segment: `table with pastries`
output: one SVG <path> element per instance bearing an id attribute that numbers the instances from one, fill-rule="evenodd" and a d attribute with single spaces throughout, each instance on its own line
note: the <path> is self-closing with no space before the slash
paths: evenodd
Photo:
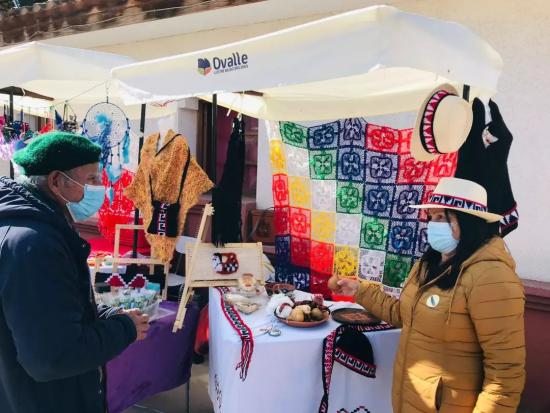
<path id="1" fill-rule="evenodd" d="M 263 308 L 249 315 L 231 311 L 224 303 L 222 290 L 211 288 L 209 294 L 210 362 L 209 393 L 216 413 L 258 412 L 267 413 L 291 412 L 296 413 L 311 413 L 321 411 L 344 413 L 391 413 L 391 396 L 393 361 L 397 350 L 400 329 L 375 329 L 364 333 L 371 345 L 376 367 L 376 378 L 366 377 L 339 363 L 327 364 L 327 348 L 323 341 L 341 325 L 331 318 L 324 324 L 311 328 L 298 328 L 285 325 Z M 281 331 L 279 337 L 261 333 L 263 328 L 270 328 L 271 324 Z M 356 303 L 328 303 L 334 309 L 341 307 L 359 307 Z M 324 410 L 319 408 L 325 395 L 328 402 Z M 304 300 L 308 294 L 299 292 Z"/>

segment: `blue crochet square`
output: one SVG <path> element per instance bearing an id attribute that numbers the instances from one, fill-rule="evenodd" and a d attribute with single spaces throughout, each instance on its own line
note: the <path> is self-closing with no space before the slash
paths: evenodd
<path id="1" fill-rule="evenodd" d="M 388 242 L 387 251 L 402 255 L 413 255 L 417 236 L 418 223 L 414 221 L 407 221 L 391 220 L 388 236 Z"/>
<path id="2" fill-rule="evenodd" d="M 368 150 L 366 153 L 365 172 L 365 181 L 369 183 L 378 183 L 393 184 L 397 181 L 399 163 L 399 159 L 398 155 Z"/>
<path id="3" fill-rule="evenodd" d="M 365 150 L 362 148 L 356 148 L 351 147 L 347 148 L 338 148 L 337 171 L 337 179 L 345 181 L 364 182 L 365 172 Z"/>
<path id="4" fill-rule="evenodd" d="M 392 206 L 395 190 L 395 185 L 381 185 L 365 184 L 364 187 L 363 210 L 363 215 L 378 217 L 391 218 Z"/>
<path id="5" fill-rule="evenodd" d="M 339 147 L 355 147 L 359 148 L 364 149 L 366 144 L 366 136 L 367 122 L 360 118 L 349 118 L 340 120 L 340 124 Z"/>
<path id="6" fill-rule="evenodd" d="M 419 215 L 419 210 L 411 208 L 408 206 L 421 204 L 423 191 L 424 189 L 423 185 L 397 185 L 393 205 L 393 210 L 392 214 L 393 218 L 404 220 L 417 220 Z"/>
<path id="7" fill-rule="evenodd" d="M 338 146 L 338 140 L 340 133 L 340 126 L 339 122 L 330 122 L 332 123 L 321 124 L 323 125 L 313 126 L 308 128 L 308 149 L 336 149 Z"/>

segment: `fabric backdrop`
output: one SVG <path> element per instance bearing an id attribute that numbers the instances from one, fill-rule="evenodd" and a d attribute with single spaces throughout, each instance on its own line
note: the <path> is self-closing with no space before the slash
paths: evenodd
<path id="1" fill-rule="evenodd" d="M 270 153 L 273 175 L 273 194 L 275 210 L 276 244 L 276 279 L 280 282 L 289 282 L 301 289 L 328 294 L 326 284 L 331 275 L 354 276 L 383 283 L 387 292 L 398 295 L 402 284 L 414 262 L 427 248 L 427 225 L 425 212 L 410 208 L 409 205 L 421 203 L 427 200 L 441 177 L 453 176 L 456 168 L 457 154 L 444 155 L 429 163 L 415 161 L 410 154 L 411 129 L 394 129 L 369 123 L 364 118 L 350 118 L 313 126 L 306 126 L 290 122 L 269 122 Z"/>

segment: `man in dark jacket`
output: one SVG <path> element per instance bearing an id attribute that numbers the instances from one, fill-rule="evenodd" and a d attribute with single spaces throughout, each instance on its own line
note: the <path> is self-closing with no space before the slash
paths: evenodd
<path id="1" fill-rule="evenodd" d="M 135 340 L 145 337 L 148 326 L 148 318 L 137 311 L 124 313 L 116 309 L 96 306 L 90 282 L 90 276 L 86 261 L 90 251 L 89 244 L 78 236 L 72 226 L 75 220 L 86 219 L 96 212 L 103 201 L 105 189 L 100 185 L 98 162 L 101 148 L 80 135 L 52 132 L 37 139 L 24 149 L 16 153 L 14 160 L 23 170 L 28 179 L 21 184 L 0 176 L 0 413 L 104 413 L 106 409 L 104 364 L 119 354 Z"/>

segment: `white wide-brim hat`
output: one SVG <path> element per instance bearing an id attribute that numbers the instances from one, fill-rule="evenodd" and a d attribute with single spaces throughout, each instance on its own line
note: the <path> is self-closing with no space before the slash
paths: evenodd
<path id="1" fill-rule="evenodd" d="M 425 209 L 444 208 L 459 211 L 480 217 L 486 221 L 492 223 L 500 221 L 503 217 L 500 215 L 488 212 L 487 203 L 487 193 L 484 187 L 472 181 L 450 177 L 448 178 L 442 178 L 431 195 L 427 203 L 422 205 L 411 205 L 410 208 L 419 209 Z"/>
<path id="2" fill-rule="evenodd" d="M 442 84 L 430 92 L 420 107 L 416 120 L 411 143 L 411 155 L 418 161 L 428 162 L 440 155 L 458 151 L 466 139 L 472 126 L 473 116 L 470 104 L 460 96 L 455 88 L 448 84 Z"/>

